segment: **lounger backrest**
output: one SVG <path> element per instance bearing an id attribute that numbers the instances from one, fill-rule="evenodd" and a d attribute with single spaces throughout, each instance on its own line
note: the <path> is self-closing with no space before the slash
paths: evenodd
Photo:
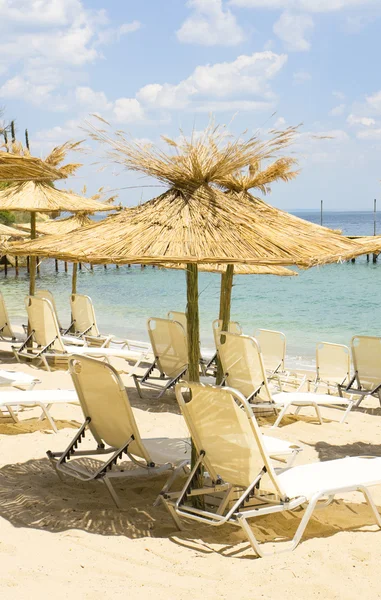
<path id="1" fill-rule="evenodd" d="M 212 324 L 213 333 L 215 344 L 216 349 L 218 350 L 220 338 L 220 334 L 222 329 L 222 319 L 215 319 Z M 238 322 L 230 321 L 228 325 L 228 331 L 231 333 L 242 334 L 242 328 Z"/>
<path id="2" fill-rule="evenodd" d="M 319 342 L 316 347 L 316 361 L 317 379 L 326 383 L 343 384 L 348 383 L 350 379 L 350 349 L 344 345 L 325 342 Z"/>
<path id="3" fill-rule="evenodd" d="M 184 312 L 173 311 L 169 311 L 167 315 L 168 319 L 170 319 L 176 321 L 181 324 L 186 334 L 187 334 L 187 320 L 186 313 Z"/>
<path id="4" fill-rule="evenodd" d="M 264 402 L 272 401 L 270 392 L 268 388 L 267 378 L 259 345 L 255 339 L 249 336 L 235 334 L 227 332 L 221 332 L 220 339 L 219 354 L 227 384 L 240 392 L 247 398 L 256 394 L 251 401 Z"/>
<path id="5" fill-rule="evenodd" d="M 44 298 L 50 301 L 54 309 L 59 327 L 62 328 L 61 325 L 58 315 L 58 313 L 54 297 L 52 293 L 48 290 L 44 290 L 40 289 L 35 291 L 35 295 L 39 297 Z"/>
<path id="6" fill-rule="evenodd" d="M 85 418 L 91 418 L 89 427 L 98 444 L 103 443 L 113 447 L 120 448 L 133 436 L 134 440 L 129 447 L 130 452 L 149 461 L 149 456 L 141 439 L 124 384 L 115 369 L 111 365 L 89 357 L 74 355 L 69 359 L 69 369 Z"/>
<path id="7" fill-rule="evenodd" d="M 86 295 L 72 294 L 70 297 L 70 302 L 73 322 L 74 324 L 75 333 L 82 333 L 86 331 L 87 334 L 93 336 L 99 336 L 100 334 L 97 326 L 94 308 L 91 298 Z"/>
<path id="8" fill-rule="evenodd" d="M 168 377 L 176 377 L 188 364 L 187 339 L 184 329 L 179 322 L 168 319 L 154 318 L 150 318 L 147 324 L 150 340 L 156 361 L 158 367 L 162 373 Z"/>
<path id="9" fill-rule="evenodd" d="M 253 482 L 264 467 L 267 471 L 266 482 L 266 491 L 274 491 L 284 497 L 270 459 L 264 447 L 262 436 L 251 408 L 241 393 L 231 388 L 223 388 L 193 383 L 185 384 L 177 383 L 176 388 L 176 397 L 198 453 L 205 452 L 205 465 L 206 469 L 213 480 L 220 479 L 235 486 L 247 487 Z M 186 399 L 184 391 L 189 392 Z"/>
<path id="10" fill-rule="evenodd" d="M 380 384 L 381 384 L 381 337 L 369 336 L 353 336 L 351 343 L 352 353 L 354 368 L 357 374 L 358 380 L 362 387 L 366 389 L 371 389 Z"/>
<path id="11" fill-rule="evenodd" d="M 10 338 L 12 339 L 15 337 L 11 327 L 6 306 L 4 298 L 1 292 L 0 294 L 0 329 L 1 329 L 0 333 L 0 337 Z"/>
<path id="12" fill-rule="evenodd" d="M 61 352 L 65 352 L 65 348 L 61 336 L 54 309 L 49 300 L 35 296 L 27 296 L 25 299 L 25 304 L 28 316 L 30 326 L 34 333 L 34 339 L 38 345 L 44 347 L 53 342 L 49 349 Z"/>
<path id="13" fill-rule="evenodd" d="M 286 337 L 284 333 L 278 331 L 263 329 L 258 329 L 254 334 L 255 339 L 259 342 L 264 363 L 266 369 L 270 371 L 285 371 L 286 340 Z"/>

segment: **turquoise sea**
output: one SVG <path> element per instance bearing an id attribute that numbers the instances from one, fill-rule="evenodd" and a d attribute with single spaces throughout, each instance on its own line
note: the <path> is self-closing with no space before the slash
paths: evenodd
<path id="1" fill-rule="evenodd" d="M 316 342 L 327 341 L 349 344 L 353 334 L 366 334 L 381 335 L 381 256 L 378 264 L 367 263 L 365 257 L 356 260 L 355 264 L 349 263 L 324 266 L 300 272 L 299 277 L 251 276 L 235 276 L 231 318 L 240 322 L 245 333 L 252 334 L 256 328 L 267 328 L 283 331 L 287 337 L 289 366 L 306 366 L 312 364 Z M 99 328 L 103 332 L 147 341 L 146 320 L 150 316 L 163 317 L 170 310 L 184 310 L 186 299 L 185 276 L 183 271 L 121 266 L 118 270 L 112 264 L 106 268 L 97 265 L 92 272 L 84 266 L 78 274 L 78 292 L 91 296 L 94 302 Z M 220 278 L 219 274 L 199 273 L 201 333 L 202 345 L 213 347 L 211 323 L 218 315 Z M 48 289 L 54 293 L 61 321 L 70 324 L 69 298 L 71 287 L 71 273 L 65 273 L 63 263 L 59 263 L 59 273 L 54 271 L 54 261 L 42 261 L 37 287 Z M 25 322 L 24 298 L 28 291 L 28 280 L 24 269 L 16 280 L 11 268 L 6 279 L 0 272 L 0 288 L 6 300 L 11 321 L 17 324 Z M 354 235 L 373 235 L 373 214 L 369 212 L 325 212 L 324 225 Z M 293 213 L 308 220 L 320 223 L 320 213 L 303 211 Z M 381 233 L 381 215 L 377 215 L 377 229 Z"/>

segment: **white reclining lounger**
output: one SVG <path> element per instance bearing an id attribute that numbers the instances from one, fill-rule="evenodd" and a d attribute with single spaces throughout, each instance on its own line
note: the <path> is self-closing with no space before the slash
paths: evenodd
<path id="1" fill-rule="evenodd" d="M 118 373 L 111 365 L 86 357 L 75 355 L 69 361 L 69 367 L 85 419 L 83 424 L 68 447 L 64 452 L 47 452 L 48 456 L 58 473 L 63 473 L 84 481 L 98 481 L 105 484 L 116 505 L 120 508 L 120 502 L 111 482 L 113 478 L 144 475 L 157 475 L 169 471 L 169 477 L 162 491 L 168 491 L 179 470 L 186 469 L 190 462 L 191 452 L 190 440 L 186 438 L 141 438 L 128 397 L 126 389 Z M 86 456 L 100 456 L 111 453 L 111 458 L 101 463 L 100 467 L 91 471 L 78 458 Z M 87 430 L 90 432 L 97 445 L 94 450 L 82 450 L 78 448 Z M 118 470 L 118 462 L 122 459 L 124 454 L 139 468 Z"/>
<path id="2" fill-rule="evenodd" d="M 10 342 L 23 342 L 26 338 L 25 334 L 19 334 L 14 332 L 11 326 L 4 298 L 0 291 L 0 340 Z"/>
<path id="3" fill-rule="evenodd" d="M 135 361 L 134 368 L 137 368 L 141 361 L 145 358 L 147 351 L 137 352 L 129 350 L 114 348 L 103 348 L 83 346 L 73 346 L 65 345 L 60 332 L 52 304 L 44 298 L 40 298 L 33 296 L 28 296 L 25 300 L 30 325 L 32 332 L 27 341 L 20 347 L 11 346 L 18 361 L 20 357 L 41 361 L 49 371 L 47 357 L 77 354 L 89 355 L 95 357 L 108 359 L 112 357 L 117 357 L 125 359 L 127 361 Z M 31 340 L 37 345 L 32 348 L 28 348 L 28 341 Z"/>
<path id="4" fill-rule="evenodd" d="M 305 392 L 289 392 L 271 393 L 259 345 L 256 339 L 245 335 L 239 335 L 222 331 L 219 353 L 225 380 L 228 385 L 239 391 L 252 403 L 254 411 L 258 409 L 273 409 L 274 413 L 278 414 L 273 427 L 277 427 L 292 405 L 296 408 L 296 414 L 304 407 L 310 406 L 315 409 L 318 420 L 322 425 L 322 418 L 320 412 L 320 406 L 341 407 L 346 407 L 340 423 L 344 421 L 354 404 L 353 400 L 330 395 Z"/>
<path id="5" fill-rule="evenodd" d="M 110 334 L 106 335 L 102 335 L 99 330 L 97 324 L 94 307 L 92 300 L 88 295 L 72 294 L 70 297 L 70 303 L 72 315 L 72 323 L 70 327 L 74 329 L 74 334 L 85 340 L 89 346 L 112 347 L 112 345 L 119 345 L 122 349 L 126 348 L 130 350 L 147 351 L 152 351 L 149 344 L 144 342 L 128 339 L 120 339 L 115 336 Z"/>
<path id="6" fill-rule="evenodd" d="M 176 386 L 176 395 L 180 408 L 189 428 L 198 457 L 181 492 L 163 492 L 162 499 L 178 527 L 182 526 L 180 517 L 218 527 L 227 523 L 241 528 L 258 557 L 269 553 L 263 544 L 258 542 L 248 520 L 253 518 L 307 507 L 292 540 L 287 542 L 277 542 L 277 551 L 292 550 L 298 545 L 315 508 L 329 505 L 336 496 L 355 491 L 362 492 L 374 515 L 377 524 L 381 528 L 381 519 L 368 487 L 381 484 L 381 457 L 351 457 L 303 465 L 279 470 L 274 468 L 265 445 L 251 406 L 242 394 L 232 389 L 191 383 L 184 388 L 191 391 L 191 401 L 183 396 L 184 385 L 180 383 Z M 202 465 L 208 478 L 202 488 L 192 485 L 196 473 Z M 208 505 L 207 497 L 216 493 L 220 494 L 221 501 L 217 507 Z M 205 499 L 203 508 L 196 508 L 191 500 L 199 495 Z M 273 529 L 277 528 L 274 520 Z"/>
<path id="7" fill-rule="evenodd" d="M 61 323 L 58 314 L 57 308 L 53 294 L 49 290 L 43 289 L 39 289 L 35 291 L 35 296 L 47 299 L 52 304 L 57 321 L 61 334 L 63 340 L 65 344 L 70 345 L 76 345 L 81 346 L 85 345 L 85 341 L 69 333 L 71 326 L 67 329 L 64 328 Z"/>
<path id="8" fill-rule="evenodd" d="M 23 372 L 3 370 L 0 369 L 0 387 L 14 387 L 22 389 L 32 390 L 37 383 L 41 383 L 41 380 Z"/>
<path id="9" fill-rule="evenodd" d="M 5 408 L 15 423 L 19 421 L 16 414 L 19 408 L 28 408 L 37 407 L 41 408 L 42 413 L 49 422 L 54 432 L 57 433 L 57 429 L 49 410 L 53 406 L 59 404 L 64 404 L 73 403 L 78 404 L 78 398 L 75 390 L 64 390 L 57 389 L 53 390 L 42 390 L 20 391 L 0 391 L 0 412 L 2 412 Z"/>

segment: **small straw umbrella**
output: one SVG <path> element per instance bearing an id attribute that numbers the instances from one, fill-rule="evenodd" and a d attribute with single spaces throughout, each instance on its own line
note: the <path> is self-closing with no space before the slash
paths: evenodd
<path id="1" fill-rule="evenodd" d="M 36 238 L 36 213 L 61 211 L 82 212 L 109 211 L 110 207 L 90 198 L 84 198 L 77 194 L 57 189 L 52 185 L 51 180 L 47 181 L 38 179 L 27 181 L 20 180 L 16 183 L 12 183 L 0 192 L 0 210 L 17 211 L 26 211 L 31 213 L 30 231 L 32 240 Z M 57 173 L 56 177 L 66 178 L 77 170 L 80 164 L 69 164 L 58 167 L 65 157 L 68 151 L 77 149 L 79 142 L 69 142 L 55 148 L 44 161 L 38 161 L 46 165 L 46 173 L 52 172 L 52 178 Z M 35 256 L 31 254 L 30 267 L 30 296 L 35 294 L 36 261 Z M 27 157 L 14 154 L 7 154 L 16 160 L 20 158 L 26 161 Z M 1 175 L 1 156 L 0 158 L 0 177 Z"/>

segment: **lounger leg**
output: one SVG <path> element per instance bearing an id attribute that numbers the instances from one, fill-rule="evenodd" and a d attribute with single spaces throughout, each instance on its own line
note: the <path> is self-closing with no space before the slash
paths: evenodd
<path id="1" fill-rule="evenodd" d="M 300 413 L 302 406 L 298 406 L 296 409 L 294 414 L 297 415 Z"/>
<path id="2" fill-rule="evenodd" d="M 277 418 L 275 422 L 271 427 L 271 429 L 278 427 L 281 421 L 288 410 L 290 405 L 291 404 L 285 404 L 279 413 Z"/>
<path id="3" fill-rule="evenodd" d="M 106 476 L 101 479 L 105 485 L 117 508 L 122 508 L 121 503 L 120 505 L 120 500 L 111 482 L 107 476 Z"/>
<path id="4" fill-rule="evenodd" d="M 340 419 L 340 423 L 344 423 L 346 419 L 354 404 L 354 401 L 350 401 L 348 404 L 348 405 L 341 420 Z"/>
<path id="5" fill-rule="evenodd" d="M 173 505 L 165 500 L 164 496 L 160 495 L 160 498 L 175 524 L 178 531 L 183 531 L 184 529 L 183 525 L 174 508 Z"/>
<path id="6" fill-rule="evenodd" d="M 358 490 L 362 492 L 367 502 L 372 510 L 376 520 L 376 522 L 381 529 L 381 517 L 372 497 L 370 492 L 369 489 L 363 486 L 358 486 Z"/>
<path id="7" fill-rule="evenodd" d="M 20 422 L 17 416 L 13 410 L 10 406 L 4 405 L 12 419 L 14 423 Z"/>
<path id="8" fill-rule="evenodd" d="M 54 421 L 50 414 L 49 409 L 49 407 L 52 405 L 45 406 L 44 404 L 40 403 L 36 404 L 41 408 L 42 412 L 43 413 L 50 424 L 54 432 L 54 433 L 58 433 L 58 431 Z"/>
<path id="9" fill-rule="evenodd" d="M 321 414 L 320 408 L 317 403 L 313 403 L 312 405 L 314 406 L 318 420 L 322 426 L 323 422 Z"/>
<path id="10" fill-rule="evenodd" d="M 309 503 L 301 521 L 291 542 L 280 543 L 281 548 L 278 550 L 276 549 L 272 552 L 265 552 L 262 548 L 262 544 L 259 543 L 254 535 L 252 530 L 247 521 L 247 518 L 243 516 L 238 517 L 238 522 L 246 534 L 249 541 L 252 547 L 258 556 L 261 557 L 268 555 L 291 551 L 295 549 L 299 543 L 311 517 L 313 512 L 320 497 L 320 493 L 312 497 Z"/>
<path id="11" fill-rule="evenodd" d="M 158 506 L 160 502 L 162 496 L 167 492 L 168 492 L 176 478 L 177 478 L 179 471 L 183 469 L 189 462 L 190 461 L 186 460 L 173 469 L 165 484 L 161 490 L 154 503 L 153 502 L 153 506 Z"/>

